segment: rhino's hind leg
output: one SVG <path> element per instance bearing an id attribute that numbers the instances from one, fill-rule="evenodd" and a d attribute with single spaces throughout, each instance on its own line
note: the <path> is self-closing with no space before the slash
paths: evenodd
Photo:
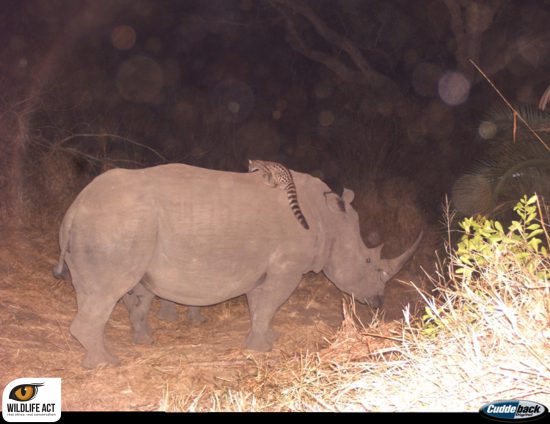
<path id="1" fill-rule="evenodd" d="M 77 292 L 78 312 L 73 321 L 70 327 L 70 332 L 83 346 L 86 350 L 86 354 L 82 362 L 82 366 L 86 368 L 94 368 L 101 363 L 116 364 L 120 363 L 119 359 L 108 351 L 105 345 L 104 328 L 118 299 L 111 298 L 107 299 L 96 294 L 82 294 Z"/>
<path id="2" fill-rule="evenodd" d="M 277 334 L 271 329 L 271 322 L 274 315 L 277 310 L 288 298 L 295 289 L 299 283 L 300 277 L 296 278 L 296 273 L 291 274 L 275 275 L 266 277 L 264 282 L 259 284 L 257 287 L 247 294 L 247 297 L 251 320 L 251 329 L 246 339 L 246 347 L 253 350 L 265 352 L 271 350 L 273 342 L 277 339 Z"/>
<path id="3" fill-rule="evenodd" d="M 93 368 L 102 363 L 113 364 L 120 364 L 119 359 L 108 351 L 105 344 L 105 326 L 115 305 L 125 294 L 139 283 L 143 275 L 143 271 L 138 269 L 128 273 L 122 273 L 113 278 L 108 275 L 101 275 L 96 271 L 93 278 L 79 272 L 77 267 L 68 263 L 72 276 L 77 298 L 78 311 L 70 327 L 71 334 L 82 344 L 86 351 L 82 366 L 86 368 Z M 86 283 L 92 280 L 94 284 Z"/>
<path id="4" fill-rule="evenodd" d="M 153 341 L 152 332 L 148 322 L 148 314 L 154 295 L 140 283 L 136 287 L 126 294 L 124 295 L 123 300 L 128 309 L 130 318 L 134 333 L 134 342 L 138 344 L 151 344 Z"/>

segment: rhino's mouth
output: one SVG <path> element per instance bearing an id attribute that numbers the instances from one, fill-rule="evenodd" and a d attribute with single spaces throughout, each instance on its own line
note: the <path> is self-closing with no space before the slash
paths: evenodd
<path id="1" fill-rule="evenodd" d="M 382 296 L 374 296 L 370 297 L 365 297 L 361 302 L 373 308 L 381 308 L 384 302 L 384 297 Z"/>

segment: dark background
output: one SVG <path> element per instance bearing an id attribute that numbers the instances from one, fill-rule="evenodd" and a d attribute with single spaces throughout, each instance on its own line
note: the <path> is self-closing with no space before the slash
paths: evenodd
<path id="1" fill-rule="evenodd" d="M 458 205 L 455 187 L 461 186 L 461 202 L 474 212 L 482 204 L 493 209 L 499 191 L 515 204 L 519 196 L 512 182 L 542 182 L 550 199 L 550 154 L 538 141 L 512 140 L 512 126 L 494 132 L 492 110 L 506 110 L 499 95 L 468 61 L 473 58 L 509 101 L 520 108 L 550 144 L 550 115 L 536 111 L 536 105 L 550 83 L 550 0 L 176 0 L 0 0 L 0 388 L 14 378 L 28 376 L 63 377 L 63 410 L 208 410 L 255 405 L 271 410 L 291 408 L 285 399 L 281 406 L 278 395 L 299 379 L 300 386 L 283 395 L 316 400 L 311 409 L 324 408 L 307 384 L 320 384 L 335 395 L 342 395 L 325 371 L 339 368 L 355 388 L 357 373 L 375 373 L 375 368 L 341 368 L 338 363 L 403 360 L 394 342 L 417 330 L 415 317 L 427 316 L 426 305 L 417 288 L 429 290 L 434 277 L 442 285 L 452 273 L 442 241 L 460 236 L 443 225 L 446 194 Z M 155 299 L 148 321 L 155 333 L 154 345 L 135 345 L 126 307 L 117 304 L 105 328 L 108 347 L 123 360 L 122 366 L 86 371 L 79 366 L 84 350 L 68 330 L 78 308 L 72 284 L 52 277 L 51 270 L 59 258 L 58 233 L 61 219 L 79 191 L 96 176 L 114 167 L 137 168 L 174 161 L 208 168 L 245 172 L 248 159 L 274 160 L 321 178 L 339 193 L 344 186 L 353 189 L 363 238 L 369 248 L 383 242 L 382 258 L 393 258 L 411 245 L 422 229 L 425 234 L 415 255 L 385 287 L 383 310 L 342 300 L 342 293 L 321 274 L 309 273 L 274 318 L 274 327 L 281 335 L 270 354 L 251 354 L 242 347 L 251 324 L 245 296 L 200 309 L 207 322 L 197 326 L 184 316 L 185 306 L 177 306 L 174 323 L 157 319 L 160 303 Z M 464 174 L 479 158 L 486 158 L 477 174 Z M 407 317 L 406 326 L 393 321 Z M 429 300 L 442 291 L 425 294 Z M 357 317 L 366 327 L 354 326 Z"/>
<path id="2" fill-rule="evenodd" d="M 345 186 L 355 189 L 365 240 L 370 246 L 386 239 L 412 240 L 422 226 L 438 226 L 442 202 L 456 179 L 483 150 L 484 140 L 477 132 L 483 115 L 503 102 L 467 59 L 474 59 L 513 104 L 535 104 L 550 81 L 550 1 L 491 1 L 253 0 L 107 1 L 65 0 L 3 1 L 0 10 L 0 193 L 2 220 L 13 225 L 38 225 L 55 231 L 62 215 L 78 191 L 97 174 L 113 167 L 140 167 L 169 162 L 181 162 L 210 168 L 245 172 L 248 158 L 276 160 L 291 168 L 321 177 L 337 192 Z"/>

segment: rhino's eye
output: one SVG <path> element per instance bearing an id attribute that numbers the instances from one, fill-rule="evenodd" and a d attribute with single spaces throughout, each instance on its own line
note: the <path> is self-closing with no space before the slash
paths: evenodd
<path id="1" fill-rule="evenodd" d="M 371 259 L 370 258 L 366 258 L 366 263 L 371 263 Z"/>
<path id="2" fill-rule="evenodd" d="M 44 384 L 23 384 L 15 387 L 10 391 L 9 398 L 18 401 L 26 402 L 34 398 L 38 391 L 38 387 Z"/>

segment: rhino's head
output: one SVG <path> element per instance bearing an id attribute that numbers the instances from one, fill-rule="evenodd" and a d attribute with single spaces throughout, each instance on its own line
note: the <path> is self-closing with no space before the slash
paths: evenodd
<path id="1" fill-rule="evenodd" d="M 327 259 L 323 269 L 328 278 L 341 290 L 353 295 L 359 301 L 378 308 L 382 304 L 385 284 L 390 278 L 398 272 L 415 251 L 422 237 L 422 232 L 415 242 L 401 255 L 392 259 L 381 259 L 382 244 L 374 248 L 368 249 L 361 239 L 357 212 L 350 206 L 355 194 L 351 190 L 345 189 L 341 198 L 334 194 L 325 195 L 329 209 L 330 219 L 329 223 L 331 236 L 328 242 Z"/>

